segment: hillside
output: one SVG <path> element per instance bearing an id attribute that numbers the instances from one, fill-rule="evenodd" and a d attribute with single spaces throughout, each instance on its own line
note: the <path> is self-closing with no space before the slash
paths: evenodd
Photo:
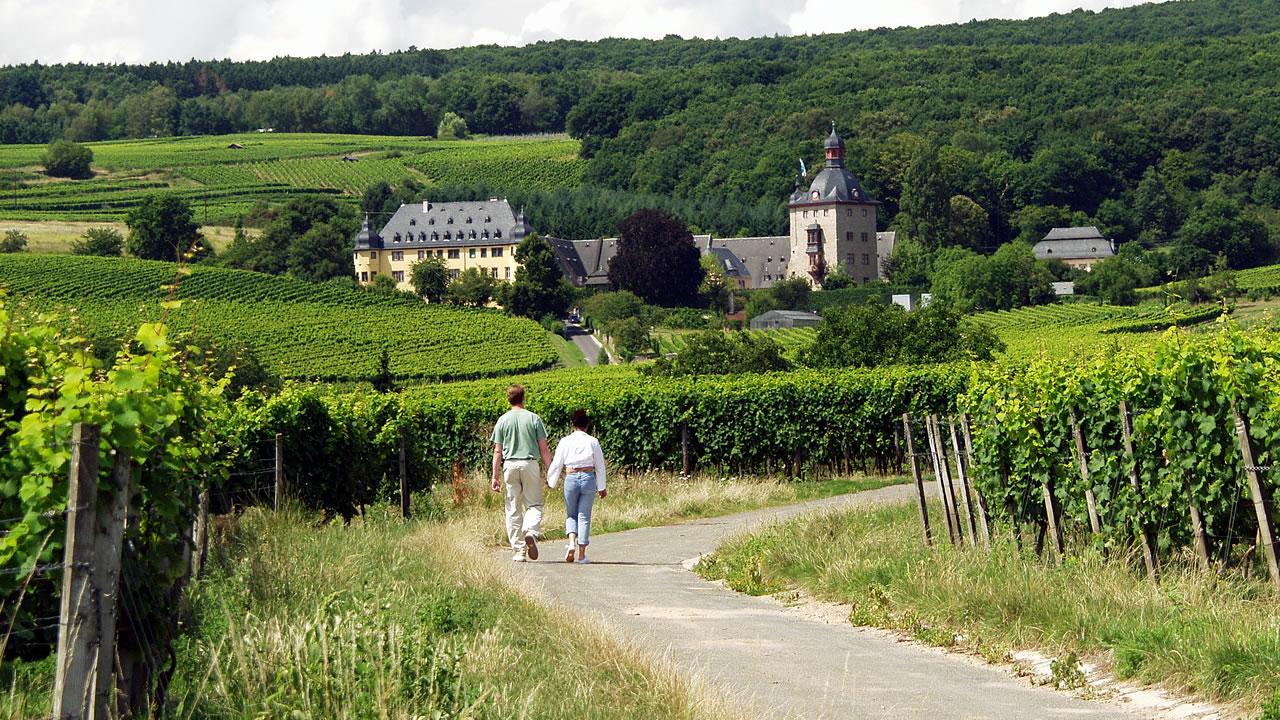
<path id="1" fill-rule="evenodd" d="M 0 166 L 25 168 L 0 179 L 0 216 L 115 218 L 145 182 L 175 185 L 202 211 L 229 219 L 260 198 L 278 198 L 285 189 L 351 194 L 369 180 L 413 178 L 452 197 L 576 190 L 587 198 L 522 197 L 536 228 L 565 237 L 597 237 L 615 232 L 618 205 L 667 207 L 705 231 L 724 236 L 779 234 L 786 228 L 782 206 L 795 185 L 800 158 L 814 168 L 833 120 L 847 143 L 846 162 L 881 206 L 881 229 L 895 229 L 931 248 L 950 244 L 988 250 L 1017 238 L 1036 240 L 1051 226 L 1093 224 L 1117 240 L 1155 244 L 1205 233 L 1199 209 L 1224 207 L 1280 237 L 1280 103 L 1268 79 L 1280 75 L 1280 2 L 1189 0 L 1025 20 L 758 39 L 554 42 L 519 48 L 480 47 L 321 58 L 281 58 L 268 62 L 198 61 L 140 66 L 26 66 L 0 69 L 0 142 L 31 144 Z M 142 174 L 111 177 L 129 187 L 96 186 L 98 198 L 44 182 L 36 164 L 42 144 L 58 136 L 83 141 L 162 136 L 202 136 L 210 158 L 233 141 L 219 134 L 262 128 L 283 132 L 366 133 L 377 139 L 343 134 L 304 154 L 256 156 L 260 134 L 241 135 L 240 157 L 201 161 L 167 151 Z M 418 152 L 447 111 L 463 116 L 473 134 L 567 133 L 579 141 L 524 162 L 502 158 L 426 153 L 413 159 L 378 156 L 343 164 L 342 154 L 381 150 Z M 111 146 L 94 147 L 100 166 L 123 168 Z M 52 98 L 93 96 L 93 101 L 65 103 L 51 114 Z M 1237 268 L 1268 261 L 1260 258 L 1231 258 Z M 1221 250 L 1215 238 L 1203 248 L 1211 257 Z"/>
<path id="2" fill-rule="evenodd" d="M 584 164 L 577 156 L 578 142 L 565 139 L 486 141 L 440 141 L 424 138 L 314 134 L 253 133 L 240 135 L 168 138 L 90 143 L 98 176 L 86 181 L 48 179 L 38 173 L 43 146 L 18 145 L 0 146 L 0 180 L 20 185 L 0 195 L 0 219 L 108 221 L 118 220 L 150 193 L 166 189 L 186 199 L 202 222 L 231 222 L 260 202 L 279 204 L 299 193 L 324 194 L 355 199 L 377 181 L 398 185 L 410 180 L 427 189 L 437 186 L 499 185 L 515 189 L 548 191 L 579 186 Z"/>
<path id="3" fill-rule="evenodd" d="M 531 321 L 511 318 L 496 311 L 430 306 L 404 294 L 381 295 L 338 284 L 312 284 L 288 278 L 217 268 L 192 267 L 190 274 L 180 276 L 174 264 L 151 261 L 47 255 L 0 255 L 0 285 L 32 311 L 71 310 L 80 331 L 92 340 L 127 337 L 127 329 L 162 318 L 171 283 L 178 281 L 175 296 L 184 302 L 167 313 L 170 325 L 234 349 L 249 348 L 268 371 L 284 379 L 339 380 L 369 380 L 378 373 L 381 354 L 386 349 L 392 374 L 401 378 L 444 380 L 509 374 L 548 367 L 557 359 L 543 329 Z"/>

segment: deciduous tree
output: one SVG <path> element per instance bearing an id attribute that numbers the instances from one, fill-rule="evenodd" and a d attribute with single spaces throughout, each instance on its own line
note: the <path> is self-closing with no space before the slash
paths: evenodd
<path id="1" fill-rule="evenodd" d="M 630 290 L 647 302 L 667 306 L 686 304 L 694 298 L 705 274 L 699 260 L 699 252 L 684 222 L 663 210 L 642 209 L 632 214 L 621 225 L 617 251 L 609 267 L 609 280 L 614 289 Z"/>
<path id="2" fill-rule="evenodd" d="M 127 214 L 126 223 L 130 229 L 126 245 L 128 252 L 135 257 L 155 260 L 174 261 L 192 250 L 202 239 L 190 208 L 186 201 L 176 195 L 165 193 L 149 196 Z"/>

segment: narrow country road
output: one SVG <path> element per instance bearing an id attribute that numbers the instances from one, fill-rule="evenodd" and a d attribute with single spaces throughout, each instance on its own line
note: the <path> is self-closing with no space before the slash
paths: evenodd
<path id="1" fill-rule="evenodd" d="M 566 323 L 567 335 L 582 352 L 589 366 L 595 367 L 602 345 L 591 332 L 578 324 Z"/>
<path id="2" fill-rule="evenodd" d="M 767 510 L 593 537 L 590 565 L 564 564 L 562 541 L 544 542 L 540 561 L 512 567 L 532 581 L 545 596 L 572 611 L 603 618 L 605 622 L 638 639 L 685 670 L 699 673 L 735 697 L 743 697 L 755 718 L 955 718 L 1074 718 L 1131 720 L 1139 716 L 1102 702 L 1087 702 L 1059 692 L 1035 688 L 994 666 L 893 640 L 883 632 L 861 630 L 846 623 L 830 624 L 786 611 L 774 599 L 749 597 L 701 579 L 681 562 L 713 550 L 724 537 L 770 520 L 825 508 L 909 500 L 913 486 L 901 486 Z M 562 522 L 562 518 L 547 517 L 547 523 Z"/>

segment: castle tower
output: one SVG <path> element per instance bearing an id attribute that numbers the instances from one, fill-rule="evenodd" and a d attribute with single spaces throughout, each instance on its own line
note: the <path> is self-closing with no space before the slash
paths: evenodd
<path id="1" fill-rule="evenodd" d="M 816 287 L 828 273 L 840 266 L 858 285 L 878 277 L 880 260 L 877 251 L 877 208 L 881 203 L 873 199 L 862 189 L 857 178 L 844 167 L 844 142 L 837 133 L 833 122 L 831 133 L 824 144 L 826 165 L 816 176 L 806 192 L 798 186 L 789 201 L 791 257 L 788 273 L 790 277 L 803 277 Z"/>

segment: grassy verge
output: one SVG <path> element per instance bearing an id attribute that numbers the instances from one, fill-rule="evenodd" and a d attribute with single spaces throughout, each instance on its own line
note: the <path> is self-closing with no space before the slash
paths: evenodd
<path id="1" fill-rule="evenodd" d="M 573 342 L 553 333 L 548 333 L 549 340 L 559 356 L 558 362 L 561 367 L 568 368 L 574 368 L 589 367 L 588 362 L 580 348 Z"/>
<path id="2" fill-rule="evenodd" d="M 1100 663 L 1121 678 L 1159 684 L 1213 700 L 1238 703 L 1249 712 L 1264 707 L 1280 716 L 1280 604 L 1263 577 L 1214 579 L 1201 573 L 1190 560 L 1165 566 L 1161 586 L 1154 587 L 1142 577 L 1131 557 L 1109 557 L 1098 551 L 1081 550 L 1057 568 L 1005 542 L 988 551 L 959 551 L 938 540 L 932 551 L 922 544 L 916 508 L 905 505 L 825 513 L 773 525 L 755 534 L 732 539 L 699 567 L 705 578 L 724 579 L 738 590 L 766 595 L 792 583 L 821 599 L 851 604 L 850 622 L 902 630 L 933 645 L 962 645 L 995 661 L 1007 659 L 1009 650 L 1035 648 L 1063 658 L 1074 654 Z"/>
<path id="3" fill-rule="evenodd" d="M 248 512 L 218 539 L 211 575 L 190 593 L 190 632 L 183 638 L 167 718 L 617 718 L 734 718 L 720 699 L 706 695 L 687 679 L 580 618 L 557 615 L 541 606 L 479 543 L 468 521 L 399 523 L 388 510 L 384 517 L 366 516 L 345 527 L 335 524 L 317 526 L 299 512 Z"/>

